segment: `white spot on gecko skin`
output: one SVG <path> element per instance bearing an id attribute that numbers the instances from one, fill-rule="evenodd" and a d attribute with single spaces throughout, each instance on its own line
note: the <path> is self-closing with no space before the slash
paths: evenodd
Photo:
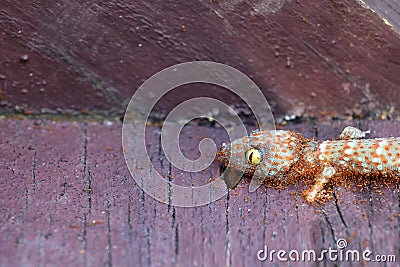
<path id="1" fill-rule="evenodd" d="M 362 172 L 369 173 L 371 172 L 370 168 L 369 170 L 367 165 L 363 167 L 366 167 L 362 170 L 364 171 Z"/>
<path id="2" fill-rule="evenodd" d="M 347 149 L 343 152 L 348 155 L 354 154 L 353 153 L 353 151 L 350 147 L 349 149 Z"/>
<path id="3" fill-rule="evenodd" d="M 349 161 L 351 159 L 348 157 L 344 157 L 343 160 L 345 161 Z"/>
<path id="4" fill-rule="evenodd" d="M 379 158 L 373 158 L 372 161 L 373 162 L 377 163 L 380 162 Z"/>
<path id="5" fill-rule="evenodd" d="M 327 177 L 332 177 L 336 172 L 334 168 L 330 166 L 331 167 L 325 167 L 322 173 L 322 176 Z"/>
<path id="6" fill-rule="evenodd" d="M 380 145 L 382 147 L 383 147 L 389 144 L 387 140 L 383 139 L 379 139 L 381 140 Z"/>
<path id="7" fill-rule="evenodd" d="M 320 154 L 318 158 L 320 159 L 318 160 L 324 160 L 325 158 L 324 154 Z"/>
<path id="8" fill-rule="evenodd" d="M 361 164 L 362 167 L 367 168 L 368 166 L 368 164 L 364 162 Z"/>
<path id="9" fill-rule="evenodd" d="M 382 155 L 384 152 L 384 150 L 381 146 L 376 149 L 376 152 L 378 155 Z"/>
<path id="10" fill-rule="evenodd" d="M 376 168 L 381 171 L 382 169 L 383 171 L 383 165 L 378 165 Z"/>
<path id="11" fill-rule="evenodd" d="M 357 144 L 357 142 L 356 142 L 351 141 L 346 144 L 351 147 L 355 147 Z"/>
<path id="12" fill-rule="evenodd" d="M 319 150 L 322 152 L 324 152 L 326 149 L 327 144 L 324 142 L 319 145 Z"/>

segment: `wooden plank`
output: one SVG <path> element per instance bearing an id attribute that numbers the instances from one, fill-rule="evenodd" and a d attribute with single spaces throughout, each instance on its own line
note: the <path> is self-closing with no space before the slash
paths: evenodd
<path id="1" fill-rule="evenodd" d="M 400 3 L 397 1 L 390 1 L 386 0 L 384 1 L 368 0 L 364 0 L 365 4 L 370 8 L 376 12 L 390 23 L 397 32 L 400 32 Z"/>
<path id="2" fill-rule="evenodd" d="M 81 263 L 80 252 L 83 248 L 81 239 L 83 234 L 82 215 L 86 205 L 83 191 L 84 187 L 83 176 L 84 165 L 83 161 L 84 149 L 82 134 L 82 128 L 74 125 L 60 123 L 56 125 L 49 123 L 37 126 L 30 121 L 14 122 L 1 122 L 2 133 L 7 135 L 2 137 L 2 148 L 4 155 L 11 152 L 15 153 L 15 157 L 4 158 L 8 160 L 2 164 L 2 172 L 1 179 L 4 190 L 1 195 L 2 201 L 9 200 L 2 203 L 2 217 L 6 220 L 2 222 L 1 247 L 2 252 L 1 265 L 52 265 L 62 262 Z"/>
<path id="3" fill-rule="evenodd" d="M 32 160 L 34 153 L 32 149 L 28 149 L 31 140 L 23 137 L 28 125 L 22 126 L 22 122 L 16 122 L 2 123 L 1 130 L 1 145 L 0 147 L 2 156 L 1 161 L 0 179 L 1 185 L 1 233 L 0 238 L 2 244 L 8 244 L 0 247 L 1 255 L 1 265 L 16 265 L 21 262 L 26 262 L 26 252 L 24 253 L 27 244 L 24 237 L 27 231 L 24 227 L 28 220 L 26 214 L 30 205 L 28 196 L 32 186 Z M 16 255 L 12 257 L 9 255 Z"/>
<path id="4" fill-rule="evenodd" d="M 180 208 L 161 203 L 144 193 L 133 180 L 126 167 L 121 150 L 121 122 L 115 122 L 67 122 L 33 121 L 0 120 L 1 136 L 0 150 L 2 154 L 0 169 L 1 187 L 0 232 L 0 266 L 36 265 L 51 266 L 67 263 L 77 266 L 130 266 L 134 265 L 151 266 L 262 266 L 271 262 L 262 262 L 257 259 L 257 252 L 267 245 L 269 250 L 313 249 L 318 252 L 329 247 L 334 248 L 336 241 L 343 237 L 348 241 L 348 249 L 364 250 L 368 247 L 375 254 L 393 254 L 399 257 L 399 190 L 394 187 L 382 188 L 383 194 L 368 186 L 364 190 L 336 188 L 335 199 L 320 206 L 306 204 L 298 194 L 301 190 L 301 185 L 294 185 L 283 191 L 272 188 L 260 188 L 254 193 L 247 192 L 248 180 L 243 180 L 238 187 L 225 197 L 207 205 L 194 208 Z M 219 164 L 214 164 L 205 172 L 194 173 L 188 176 L 169 164 L 159 151 L 159 128 L 149 125 L 147 139 L 150 154 L 157 170 L 165 176 L 170 175 L 180 183 L 204 183 L 219 174 Z M 225 141 L 226 136 L 222 129 L 191 125 L 182 130 L 182 146 L 189 157 L 196 157 L 198 141 L 207 135 L 218 143 Z M 299 124 L 287 128 L 300 131 L 307 135 L 318 133 L 318 138 L 335 138 L 349 122 L 337 121 L 329 125 Z M 398 122 L 360 121 L 356 123 L 364 129 L 371 128 L 373 137 L 394 135 L 399 132 L 400 126 Z M 315 265 L 334 266 L 348 266 L 347 262 L 333 262 L 326 259 Z M 368 266 L 397 266 L 393 263 L 364 263 Z M 295 266 L 302 266 L 305 262 L 291 262 Z M 274 264 L 282 264 L 275 256 Z"/>

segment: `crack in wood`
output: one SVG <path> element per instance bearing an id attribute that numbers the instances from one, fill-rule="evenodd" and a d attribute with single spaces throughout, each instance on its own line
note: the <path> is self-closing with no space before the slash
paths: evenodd
<path id="1" fill-rule="evenodd" d="M 329 219 L 327 214 L 325 210 L 323 209 L 321 209 L 322 213 L 324 216 L 324 218 L 329 227 L 329 230 L 332 236 L 333 241 L 336 242 L 337 240 L 336 236 L 335 235 L 335 231 L 333 226 Z"/>
<path id="2" fill-rule="evenodd" d="M 110 212 L 111 206 L 108 200 L 106 213 L 107 217 L 107 248 L 106 246 L 107 262 L 108 266 L 112 267 L 112 258 L 113 260 L 112 253 L 112 248 L 111 229 L 111 223 Z"/>
<path id="3" fill-rule="evenodd" d="M 226 196 L 225 213 L 225 262 L 227 267 L 231 267 L 232 265 L 232 252 L 230 236 L 230 227 L 231 227 L 229 223 L 229 213 L 230 199 L 230 195 L 229 192 Z"/>
<path id="4" fill-rule="evenodd" d="M 151 245 L 150 232 L 150 228 L 147 226 L 145 226 L 145 233 L 146 245 L 147 253 L 146 258 L 147 262 L 147 266 L 152 266 L 151 262 Z M 143 266 L 142 264 L 141 266 Z"/>
<path id="5" fill-rule="evenodd" d="M 88 266 L 88 262 L 87 251 L 88 247 L 87 232 L 87 227 L 88 229 L 87 222 L 87 215 L 88 214 L 84 213 L 83 222 L 83 236 L 82 240 L 83 246 L 83 251 L 82 255 L 83 261 L 83 266 L 86 267 Z"/>
<path id="6" fill-rule="evenodd" d="M 179 225 L 177 222 L 174 227 L 174 259 L 175 264 L 179 265 L 177 264 L 179 264 L 178 258 L 179 260 Z"/>
<path id="7" fill-rule="evenodd" d="M 368 203 L 369 204 L 368 207 L 369 207 L 368 212 L 368 217 L 367 217 L 369 233 L 369 237 L 371 241 L 370 247 L 371 245 L 371 249 L 373 252 L 375 248 L 375 244 L 374 233 L 372 223 L 370 218 L 374 216 L 374 207 L 372 191 L 371 185 L 369 185 L 368 188 L 368 198 L 369 196 Z"/>
<path id="8" fill-rule="evenodd" d="M 128 197 L 127 214 L 128 233 L 129 243 L 131 245 L 133 241 L 133 228 L 131 216 L 132 216 L 131 205 L 133 204 L 132 200 L 132 196 L 130 194 Z"/>
<path id="9" fill-rule="evenodd" d="M 36 163 L 37 157 L 37 153 L 35 148 L 34 150 L 34 154 L 32 160 L 32 190 L 34 194 L 35 194 L 37 186 L 36 179 L 36 169 L 37 161 Z"/>
<path id="10" fill-rule="evenodd" d="M 336 210 L 339 215 L 341 221 L 345 228 L 347 236 L 348 234 L 349 236 L 349 230 L 347 225 L 344 219 L 344 217 L 340 209 L 340 208 L 337 196 L 336 191 L 333 191 L 333 194 L 335 206 Z"/>
<path id="11" fill-rule="evenodd" d="M 89 214 L 91 214 L 92 204 L 92 184 L 90 168 L 88 160 L 88 135 L 87 131 L 86 124 L 83 130 L 83 136 L 84 134 L 83 140 L 84 154 L 83 161 L 84 167 L 83 171 L 83 175 L 86 186 L 86 188 L 84 188 L 84 192 L 86 192 L 87 196 L 88 206 L 88 210 Z"/>
<path id="12" fill-rule="evenodd" d="M 139 218 L 142 218 L 141 225 L 144 226 L 144 233 L 145 247 L 141 246 L 139 246 L 138 257 L 139 262 L 139 266 L 151 266 L 151 246 L 150 233 L 150 229 L 147 224 L 147 213 L 145 212 Z M 146 206 L 146 193 L 142 190 L 141 189 L 139 199 L 139 203 L 141 203 L 142 209 L 144 211 L 149 208 L 151 208 Z"/>
<path id="13" fill-rule="evenodd" d="M 200 221 L 200 227 L 201 245 L 200 251 L 201 255 L 201 266 L 204 267 L 205 265 L 205 244 L 206 240 L 205 236 L 204 215 L 204 209 L 201 209 L 200 214 L 201 214 Z M 399 234 L 400 236 L 400 231 Z"/>

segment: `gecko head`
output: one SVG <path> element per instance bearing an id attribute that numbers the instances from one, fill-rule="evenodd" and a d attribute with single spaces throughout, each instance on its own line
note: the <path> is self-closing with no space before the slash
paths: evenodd
<path id="1" fill-rule="evenodd" d="M 252 176 L 257 166 L 262 160 L 262 154 L 259 150 L 255 148 L 250 146 L 248 142 L 248 137 L 243 137 L 245 138 L 238 139 L 228 144 L 223 143 L 217 154 L 217 159 L 223 163 L 226 167 L 223 173 L 223 178 L 227 186 L 231 189 L 235 187 L 238 183 L 244 174 Z"/>
<path id="2" fill-rule="evenodd" d="M 227 144 L 225 143 L 222 144 L 220 149 L 217 154 L 217 159 L 221 162 L 226 166 L 229 166 L 244 173 L 245 174 L 251 176 L 254 172 L 258 165 L 262 162 L 264 157 L 267 153 L 264 147 L 260 144 L 258 139 L 251 134 L 250 136 L 246 136 L 242 138 L 237 139 L 232 142 Z"/>
<path id="3" fill-rule="evenodd" d="M 252 192 L 260 186 L 267 177 L 272 178 L 285 167 L 289 167 L 291 159 L 293 161 L 296 146 L 294 140 L 295 137 L 290 134 L 290 132 L 281 130 L 275 131 L 267 131 L 255 130 L 250 135 L 234 140 L 232 143 L 223 145 L 218 153 L 218 160 L 222 161 L 228 170 L 231 169 L 236 170 L 241 173 L 239 178 L 240 180 L 242 174 L 252 177 L 249 187 L 249 191 Z"/>

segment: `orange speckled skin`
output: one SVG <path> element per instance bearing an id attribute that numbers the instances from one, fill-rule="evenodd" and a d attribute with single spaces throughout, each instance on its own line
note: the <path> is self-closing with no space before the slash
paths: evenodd
<path id="1" fill-rule="evenodd" d="M 338 177 L 344 181 L 349 177 L 371 173 L 375 175 L 385 175 L 389 177 L 400 177 L 400 138 L 357 139 L 335 140 L 322 141 L 304 138 L 299 134 L 288 131 L 264 131 L 256 130 L 248 136 L 238 139 L 229 144 L 224 144 L 218 154 L 218 160 L 250 176 L 261 181 L 266 178 L 270 181 L 286 181 L 290 178 L 292 182 L 301 177 L 313 181 L 314 187 L 311 191 L 308 201 L 313 201 L 317 194 L 330 179 Z M 257 148 L 261 153 L 262 159 L 258 165 L 251 165 L 246 158 L 246 151 L 251 148 Z"/>
<path id="2" fill-rule="evenodd" d="M 383 173 L 394 172 L 400 173 L 400 138 L 381 138 L 377 139 L 349 140 L 325 141 L 319 144 L 317 153 L 320 164 L 335 164 L 362 174 L 374 171 L 378 171 Z"/>

